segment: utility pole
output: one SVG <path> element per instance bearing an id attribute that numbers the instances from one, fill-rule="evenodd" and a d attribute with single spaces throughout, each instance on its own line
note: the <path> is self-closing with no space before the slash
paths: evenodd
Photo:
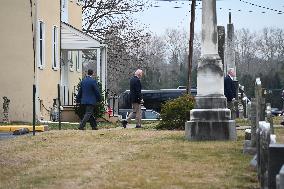
<path id="1" fill-rule="evenodd" d="M 191 9 L 191 13 L 190 30 L 190 34 L 189 47 L 188 64 L 188 81 L 187 90 L 187 94 L 191 94 L 191 84 L 192 86 L 191 77 L 192 64 L 193 50 L 193 46 L 194 34 L 194 30 L 195 14 L 196 0 L 192 0 Z"/>

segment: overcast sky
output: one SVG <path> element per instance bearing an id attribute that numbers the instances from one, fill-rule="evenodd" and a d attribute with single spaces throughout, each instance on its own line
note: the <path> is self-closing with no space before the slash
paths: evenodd
<path id="1" fill-rule="evenodd" d="M 284 0 L 221 0 L 217 2 L 217 19 L 218 25 L 226 26 L 228 22 L 228 18 L 229 12 L 232 12 L 232 22 L 236 29 L 247 28 L 253 31 L 258 31 L 265 27 L 275 27 L 284 28 Z M 172 28 L 179 29 L 184 28 L 189 31 L 190 12 L 190 1 L 156 1 L 152 0 L 154 3 L 150 9 L 136 15 L 138 19 L 142 23 L 147 25 L 151 31 L 159 35 L 164 33 L 167 28 Z M 195 24 L 197 33 L 201 28 L 201 12 L 202 2 L 197 0 L 196 15 L 196 19 Z"/>

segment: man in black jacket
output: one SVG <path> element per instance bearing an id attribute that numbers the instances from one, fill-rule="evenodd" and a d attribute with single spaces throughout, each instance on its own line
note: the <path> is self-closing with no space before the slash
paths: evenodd
<path id="1" fill-rule="evenodd" d="M 236 89 L 234 85 L 233 78 L 234 76 L 235 78 L 235 73 L 233 68 L 230 68 L 228 71 L 228 73 L 224 80 L 224 92 L 227 99 L 227 104 L 229 109 L 231 109 L 233 105 L 233 103 L 231 103 L 235 100 L 236 96 Z"/>
<path id="2" fill-rule="evenodd" d="M 127 125 L 127 124 L 132 118 L 136 118 L 136 128 L 141 128 L 141 103 L 143 103 L 141 91 L 142 88 L 140 80 L 143 74 L 143 71 L 140 69 L 138 69 L 130 80 L 130 97 L 132 105 L 133 110 L 134 111 L 130 113 L 126 120 L 122 121 L 122 124 L 125 129 Z"/>

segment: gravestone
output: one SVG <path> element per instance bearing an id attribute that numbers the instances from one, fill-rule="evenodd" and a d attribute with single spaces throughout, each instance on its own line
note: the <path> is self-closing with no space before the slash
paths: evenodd
<path id="1" fill-rule="evenodd" d="M 257 142 L 256 123 L 256 112 L 255 99 L 253 98 L 250 104 L 249 109 L 250 110 L 249 115 L 249 119 L 251 123 L 251 129 L 249 129 L 245 131 L 245 139 L 243 148 L 243 152 L 244 154 L 248 154 L 255 155 L 257 151 L 256 144 L 257 144 L 256 140 Z"/>
<path id="2" fill-rule="evenodd" d="M 262 84 L 260 78 L 256 78 L 255 85 L 255 98 L 256 114 L 256 128 L 257 128 L 260 126 L 258 125 L 259 121 L 264 121 L 264 119 L 261 119 L 261 112 L 262 108 L 261 108 L 262 92 Z"/>
<path id="3" fill-rule="evenodd" d="M 239 87 L 238 88 L 239 84 L 238 79 L 237 81 L 235 76 L 233 83 L 234 83 L 235 92 L 235 96 L 236 96 L 235 100 L 231 101 L 233 102 L 233 107 L 231 109 L 231 117 L 234 121 L 239 115 L 238 115 L 239 113 L 238 108 L 239 100 L 238 95 L 239 89 L 238 91 Z"/>
<path id="4" fill-rule="evenodd" d="M 236 140 L 236 132 L 235 121 L 231 119 L 231 112 L 226 106 L 226 98 L 224 95 L 224 78 L 222 61 L 218 53 L 218 47 L 217 40 L 218 40 L 217 31 L 216 0 L 209 0 L 205 1 L 202 1 L 202 44 L 201 57 L 198 63 L 197 74 L 197 95 L 195 98 L 195 108 L 190 111 L 190 121 L 185 123 L 185 135 L 188 140 Z"/>
<path id="5" fill-rule="evenodd" d="M 266 107 L 265 98 L 264 94 L 265 96 L 265 91 L 262 87 L 262 84 L 260 78 L 256 78 L 255 85 L 255 95 L 256 101 L 257 117 L 260 119 L 256 121 L 264 121 L 265 119 L 265 113 Z"/>
<path id="6" fill-rule="evenodd" d="M 248 119 L 251 120 L 251 102 L 250 100 L 247 104 L 246 110 L 246 114 Z M 253 98 L 252 97 L 252 99 L 253 99 Z"/>
<path id="7" fill-rule="evenodd" d="M 266 105 L 266 121 L 270 123 L 271 133 L 272 134 L 274 134 L 274 130 L 273 119 L 271 111 L 271 105 L 272 104 L 268 103 Z"/>
<path id="8" fill-rule="evenodd" d="M 5 123 L 10 123 L 9 114 L 9 107 L 10 101 L 5 95 L 3 98 L 4 102 L 3 103 L 3 116 L 2 121 Z"/>
<path id="9" fill-rule="evenodd" d="M 276 178 L 276 189 L 284 189 L 284 164 L 283 164 L 281 169 L 280 170 L 280 171 Z"/>
<path id="10" fill-rule="evenodd" d="M 262 122 L 259 122 L 259 126 L 257 136 L 258 134 L 258 147 L 257 152 L 258 171 L 258 175 L 260 182 L 261 189 L 264 189 L 268 187 L 268 161 L 269 153 L 270 137 L 270 124 L 264 121 L 260 121 Z"/>
<path id="11" fill-rule="evenodd" d="M 229 24 L 227 24 L 227 35 L 226 42 L 225 59 L 225 64 L 224 73 L 227 74 L 227 71 L 232 67 L 237 75 L 236 69 L 235 58 L 235 44 L 234 39 L 235 41 L 234 30 L 234 26 L 231 21 L 231 12 L 229 12 Z"/>
<path id="12" fill-rule="evenodd" d="M 284 144 L 271 144 L 269 145 L 269 149 L 268 168 L 268 185 L 269 189 L 275 189 L 276 187 L 276 176 L 279 172 L 281 168 L 284 163 Z M 283 179 L 283 176 L 282 177 Z"/>

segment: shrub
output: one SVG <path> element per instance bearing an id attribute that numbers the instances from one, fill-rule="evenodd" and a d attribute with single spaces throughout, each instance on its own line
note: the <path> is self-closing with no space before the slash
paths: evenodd
<path id="1" fill-rule="evenodd" d="M 100 91 L 101 97 L 101 101 L 96 104 L 95 107 L 94 112 L 94 116 L 97 118 L 102 118 L 104 116 L 105 110 L 105 106 L 104 91 L 102 90 L 102 86 L 101 82 L 98 81 L 98 79 L 97 77 L 96 79 L 98 82 L 98 86 Z M 76 105 L 75 108 L 75 112 L 79 117 L 81 119 L 83 118 L 85 111 L 84 113 L 84 109 L 83 106 L 79 105 Z M 77 92 L 78 92 L 81 86 L 81 81 L 82 81 L 80 78 L 79 82 L 76 87 Z M 76 94 L 75 97 L 76 99 Z"/>
<path id="2" fill-rule="evenodd" d="M 189 120 L 190 118 L 190 110 L 193 109 L 194 105 L 194 98 L 190 95 L 186 94 L 184 95 L 179 97 L 179 98 L 167 101 L 166 102 L 166 103 L 162 105 L 161 110 L 161 122 L 157 125 L 157 129 L 182 130 L 185 128 L 185 122 Z"/>

